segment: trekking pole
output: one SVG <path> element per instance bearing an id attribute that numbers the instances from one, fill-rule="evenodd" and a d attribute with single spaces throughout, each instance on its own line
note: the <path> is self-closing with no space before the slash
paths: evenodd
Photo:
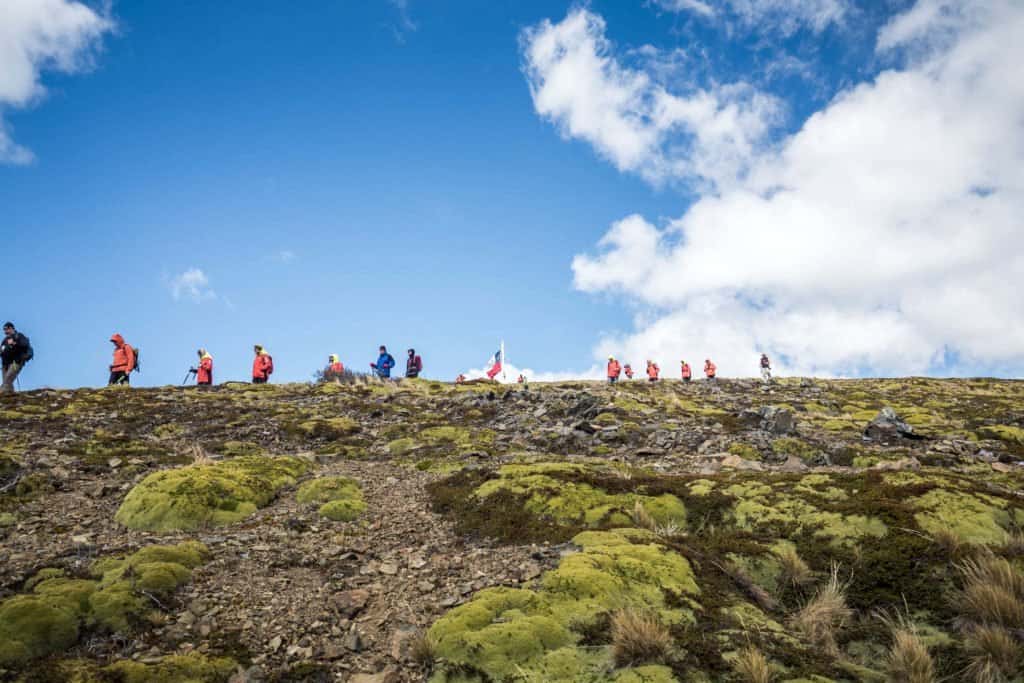
<path id="1" fill-rule="evenodd" d="M 184 379 L 182 383 L 183 387 L 187 382 L 190 376 L 196 374 L 196 371 L 190 368 Z"/>

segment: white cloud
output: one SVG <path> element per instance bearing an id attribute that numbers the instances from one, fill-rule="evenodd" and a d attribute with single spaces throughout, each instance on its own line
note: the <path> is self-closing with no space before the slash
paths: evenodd
<path id="1" fill-rule="evenodd" d="M 278 256 L 281 261 L 285 263 L 289 263 L 295 260 L 297 257 L 296 253 L 293 251 L 285 249 L 278 252 Z"/>
<path id="2" fill-rule="evenodd" d="M 700 0 L 654 0 L 655 4 L 668 11 L 680 13 L 689 12 L 703 17 L 721 19 L 723 15 L 745 29 L 776 30 L 788 35 L 801 28 L 806 27 L 816 32 L 821 32 L 830 25 L 842 23 L 851 8 L 849 0 L 722 0 L 717 3 L 718 10 L 710 3 Z"/>
<path id="3" fill-rule="evenodd" d="M 387 0 L 395 9 L 397 13 L 397 23 L 391 27 L 394 36 L 397 42 L 401 44 L 405 44 L 406 35 L 418 30 L 417 24 L 412 20 L 410 12 L 410 4 L 409 0 Z"/>
<path id="4" fill-rule="evenodd" d="M 34 160 L 31 151 L 13 141 L 2 118 L 3 109 L 28 107 L 43 97 L 46 91 L 39 79 L 43 69 L 71 73 L 89 68 L 105 34 L 113 30 L 114 24 L 108 16 L 81 3 L 70 0 L 3 0 L 0 4 L 0 163 L 24 164 Z"/>
<path id="5" fill-rule="evenodd" d="M 704 88 L 688 87 L 685 93 L 672 93 L 649 73 L 623 64 L 612 55 L 613 46 L 605 36 L 605 20 L 585 8 L 575 8 L 560 23 L 543 22 L 523 32 L 521 38 L 525 69 L 537 113 L 553 122 L 565 136 L 585 140 L 620 170 L 634 172 L 657 184 L 675 178 L 711 188 L 729 184 L 743 175 L 779 116 L 779 101 L 742 82 Z"/>
<path id="6" fill-rule="evenodd" d="M 197 303 L 207 300 L 215 299 L 217 295 L 209 286 L 209 279 L 201 269 L 192 267 L 169 280 L 168 284 L 172 297 L 176 300 L 186 297 Z"/>
<path id="7" fill-rule="evenodd" d="M 878 50 L 903 51 L 906 62 L 844 92 L 773 149 L 762 148 L 749 159 L 749 174 L 718 193 L 702 196 L 680 219 L 657 226 L 634 214 L 612 225 L 594 253 L 574 258 L 575 285 L 584 292 L 619 292 L 641 307 L 635 331 L 597 344 L 595 359 L 612 353 L 635 362 L 652 354 L 665 368 L 713 355 L 723 375 L 754 375 L 760 351 L 772 353 L 781 371 L 824 374 L 917 373 L 941 366 L 948 354 L 958 358 L 954 373 L 968 367 L 1024 368 L 1024 303 L 1017 284 L 1024 280 L 1024 81 L 1017 72 L 1024 61 L 1024 6 L 1013 0 L 922 1 L 881 30 Z M 658 163 L 660 151 L 647 147 L 633 164 Z M 618 113 L 624 120 L 637 115 L 632 102 Z"/>
<path id="8" fill-rule="evenodd" d="M 523 368 L 507 363 L 503 366 L 504 372 L 494 378 L 501 383 L 510 384 L 517 383 L 519 375 L 523 373 L 529 382 L 551 382 L 573 380 L 589 380 L 606 378 L 603 369 L 596 365 L 586 370 L 581 371 L 539 372 L 529 368 Z M 489 367 L 483 367 L 467 370 L 463 373 L 468 380 L 484 378 Z"/>

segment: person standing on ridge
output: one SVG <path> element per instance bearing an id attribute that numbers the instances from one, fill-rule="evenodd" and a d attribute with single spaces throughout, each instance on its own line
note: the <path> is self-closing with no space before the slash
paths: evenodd
<path id="1" fill-rule="evenodd" d="M 136 350 L 125 342 L 121 334 L 115 333 L 109 340 L 114 344 L 113 361 L 109 367 L 110 373 L 107 385 L 126 385 L 130 383 L 129 374 L 138 367 L 138 358 Z"/>
<path id="2" fill-rule="evenodd" d="M 692 370 L 690 365 L 683 359 L 681 362 L 681 371 L 682 381 L 686 383 L 691 382 L 692 378 Z"/>
<path id="3" fill-rule="evenodd" d="M 624 367 L 624 373 L 628 380 L 632 380 L 634 375 L 633 369 L 632 369 L 631 365 L 627 363 Z"/>
<path id="4" fill-rule="evenodd" d="M 274 366 L 272 357 L 262 346 L 257 344 L 253 346 L 255 355 L 252 370 L 252 384 L 264 384 L 268 382 L 270 376 L 274 370 Z"/>
<path id="5" fill-rule="evenodd" d="M 197 367 L 190 370 L 196 374 L 196 384 L 199 386 L 210 386 L 213 382 L 213 358 L 205 349 L 201 348 L 196 352 L 199 358 L 199 362 Z"/>
<path id="6" fill-rule="evenodd" d="M 411 348 L 407 352 L 407 359 L 405 377 L 408 378 L 417 378 L 422 370 L 423 366 L 422 360 L 420 356 L 416 354 L 415 349 Z"/>
<path id="7" fill-rule="evenodd" d="M 647 367 L 646 371 L 650 382 L 654 382 L 659 380 L 660 369 L 658 365 L 649 359 L 647 362 Z"/>
<path id="8" fill-rule="evenodd" d="M 761 377 L 764 383 L 767 384 L 771 382 L 771 366 L 769 358 L 766 353 L 762 353 L 760 360 L 760 369 Z"/>
<path id="9" fill-rule="evenodd" d="M 337 354 L 330 354 L 328 361 L 328 365 L 324 371 L 324 379 L 326 380 L 339 379 L 344 373 L 344 366 Z"/>
<path id="10" fill-rule="evenodd" d="M 607 373 L 607 379 L 610 384 L 613 384 L 618 382 L 621 372 L 621 368 L 620 363 L 612 356 L 608 356 Z"/>
<path id="11" fill-rule="evenodd" d="M 3 327 L 4 335 L 3 339 L 0 343 L 0 359 L 2 359 L 2 387 L 0 393 L 13 393 L 15 381 L 26 363 L 33 358 L 34 353 L 27 336 L 17 331 L 12 322 L 6 322 Z"/>
<path id="12" fill-rule="evenodd" d="M 714 381 L 716 378 L 717 367 L 710 359 L 706 359 L 704 367 L 704 372 L 708 381 Z"/>
<path id="13" fill-rule="evenodd" d="M 370 364 L 370 366 L 378 377 L 383 378 L 390 378 L 390 372 L 395 365 L 395 361 L 393 357 L 387 350 L 385 345 L 379 346 L 379 356 L 376 362 Z"/>

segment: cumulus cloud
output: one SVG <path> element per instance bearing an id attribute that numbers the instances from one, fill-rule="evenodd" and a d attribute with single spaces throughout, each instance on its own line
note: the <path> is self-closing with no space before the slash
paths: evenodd
<path id="1" fill-rule="evenodd" d="M 1024 81 L 1017 72 L 1024 58 L 1024 6 L 1012 0 L 923 0 L 892 20 L 879 33 L 878 51 L 888 56 L 899 54 L 900 63 L 839 94 L 789 137 L 754 151 L 745 174 L 701 197 L 677 220 L 657 225 L 636 214 L 612 224 L 593 252 L 573 259 L 574 284 L 582 291 L 620 293 L 639 306 L 635 331 L 601 340 L 594 352 L 597 359 L 611 352 L 635 363 L 649 356 L 665 364 L 714 356 L 723 375 L 754 375 L 758 352 L 769 351 L 783 372 L 834 374 L 961 372 L 966 368 L 1024 369 L 1024 303 L 1015 284 L 1024 280 Z M 664 153 L 657 145 L 639 149 L 633 167 L 662 163 Z M 551 60 L 572 59 L 575 51 L 597 56 L 586 34 Z M 623 103 L 615 114 L 626 121 L 645 113 L 643 100 Z M 593 117 L 607 108 L 599 101 L 583 101 Z M 603 151 L 599 137 L 590 142 Z"/>
<path id="2" fill-rule="evenodd" d="M 587 380 L 602 379 L 606 376 L 603 369 L 596 364 L 587 370 L 577 371 L 570 370 L 564 371 L 536 371 L 531 368 L 523 368 L 507 363 L 503 365 L 504 373 L 498 375 L 495 379 L 501 383 L 510 384 L 516 384 L 521 373 L 530 382 L 550 382 L 574 380 Z M 489 366 L 467 370 L 463 373 L 468 380 L 485 378 Z"/>
<path id="3" fill-rule="evenodd" d="M 186 297 L 196 303 L 217 298 L 216 292 L 209 285 L 209 280 L 207 276 L 201 269 L 193 267 L 173 277 L 167 283 L 172 296 L 176 301 Z"/>
<path id="4" fill-rule="evenodd" d="M 743 175 L 779 118 L 779 101 L 743 82 L 723 84 L 700 88 L 683 84 L 683 92 L 675 92 L 657 80 L 651 72 L 630 66 L 615 58 L 613 44 L 606 38 L 604 19 L 585 8 L 575 8 L 558 24 L 546 20 L 524 31 L 521 36 L 525 71 L 537 113 L 555 124 L 564 136 L 585 140 L 621 171 L 636 172 L 651 182 L 660 183 L 674 179 L 713 189 Z"/>
<path id="5" fill-rule="evenodd" d="M 89 68 L 105 34 L 115 29 L 113 22 L 105 12 L 99 12 L 81 3 L 70 0 L 4 0 L 0 5 L 0 163 L 22 164 L 31 162 L 34 157 L 30 150 L 14 142 L 10 135 L 10 128 L 2 118 L 5 109 L 28 107 L 42 98 L 46 91 L 40 80 L 41 71 L 48 70 L 72 73 Z"/>
<path id="6" fill-rule="evenodd" d="M 786 35 L 805 27 L 815 32 L 821 32 L 830 25 L 841 23 L 849 12 L 849 0 L 746 0 L 721 0 L 714 5 L 703 0 L 654 0 L 655 4 L 665 10 L 679 13 L 686 12 L 707 18 L 725 18 L 745 29 L 755 28 L 777 30 Z"/>

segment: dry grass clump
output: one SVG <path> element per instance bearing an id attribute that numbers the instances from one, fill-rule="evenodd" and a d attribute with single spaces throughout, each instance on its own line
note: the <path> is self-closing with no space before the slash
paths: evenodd
<path id="1" fill-rule="evenodd" d="M 632 515 L 633 521 L 639 528 L 655 531 L 657 527 L 657 523 L 644 506 L 640 500 L 635 501 Z"/>
<path id="2" fill-rule="evenodd" d="M 813 572 L 807 564 L 800 556 L 794 548 L 786 546 L 779 550 L 776 554 L 781 566 L 780 585 L 789 585 L 795 588 L 803 588 L 813 582 Z"/>
<path id="3" fill-rule="evenodd" d="M 833 655 L 838 651 L 834 637 L 853 613 L 846 603 L 846 595 L 847 585 L 838 580 L 839 565 L 833 564 L 829 581 L 818 589 L 814 595 L 792 618 L 793 627 L 812 644 Z"/>
<path id="4" fill-rule="evenodd" d="M 978 683 L 1003 683 L 1015 679 L 1021 670 L 1022 653 L 1020 645 L 1005 627 L 994 625 L 983 625 L 972 628 L 965 642 L 964 647 L 969 659 L 969 663 L 964 672 L 966 679 Z"/>
<path id="5" fill-rule="evenodd" d="M 1001 554 L 1007 557 L 1015 558 L 1024 556 L 1024 532 L 1018 529 L 1016 529 L 1006 535 L 1003 545 L 1000 550 Z"/>
<path id="6" fill-rule="evenodd" d="M 761 651 L 749 645 L 740 651 L 733 664 L 734 670 L 739 677 L 746 683 L 771 683 L 774 677 L 767 659 Z"/>
<path id="7" fill-rule="evenodd" d="M 189 452 L 193 459 L 192 465 L 209 465 L 217 462 L 212 458 L 209 455 L 201 445 L 197 443 L 194 443 L 189 446 Z"/>
<path id="8" fill-rule="evenodd" d="M 426 632 L 419 632 L 412 641 L 410 647 L 410 656 L 412 660 L 419 668 L 428 670 L 433 667 L 436 657 L 436 649 L 434 643 L 429 638 Z"/>
<path id="9" fill-rule="evenodd" d="M 673 642 L 669 631 L 655 615 L 632 609 L 625 609 L 612 614 L 611 625 L 612 653 L 616 666 L 623 667 L 641 663 L 652 663 L 663 662 L 670 652 Z"/>
<path id="10" fill-rule="evenodd" d="M 932 683 L 936 682 L 935 665 L 927 647 L 920 637 L 914 624 L 905 615 L 893 620 L 882 618 L 891 627 L 892 641 L 885 662 L 889 680 L 895 683 Z"/>
<path id="11" fill-rule="evenodd" d="M 933 543 L 937 546 L 950 558 L 956 559 L 960 557 L 963 549 L 963 542 L 961 538 L 958 534 L 947 528 L 943 528 L 932 533 L 930 537 Z"/>
<path id="12" fill-rule="evenodd" d="M 1007 560 L 989 552 L 958 563 L 957 568 L 963 582 L 963 588 L 956 601 L 963 616 L 972 622 L 988 625 L 999 625 L 1014 629 L 1024 628 L 1024 576 Z"/>

